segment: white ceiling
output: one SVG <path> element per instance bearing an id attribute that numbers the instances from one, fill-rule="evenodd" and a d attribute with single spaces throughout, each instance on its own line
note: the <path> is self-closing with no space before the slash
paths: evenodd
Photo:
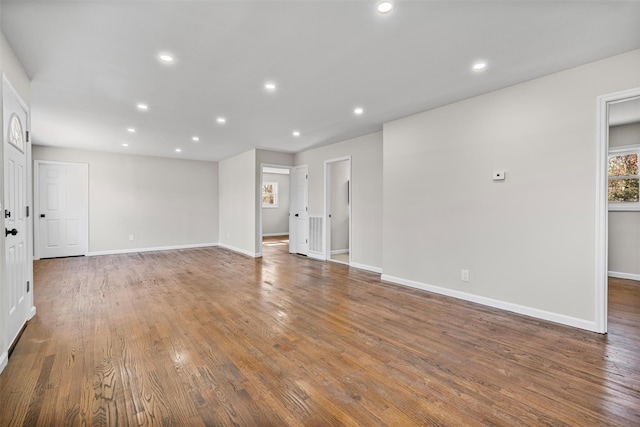
<path id="1" fill-rule="evenodd" d="M 295 152 L 380 130 L 385 122 L 640 47 L 640 1 L 396 1 L 396 10 L 385 16 L 375 13 L 375 0 L 335 1 L 186 1 L 54 1 L 4 0 L 1 5 L 1 28 L 32 79 L 32 132 L 36 144 L 193 159 L 221 160 L 254 147 L 287 152 Z M 161 50 L 172 53 L 177 60 L 170 66 L 160 64 L 156 57 Z M 470 66 L 478 59 L 488 60 L 488 69 L 478 74 Z M 262 85 L 270 79 L 279 85 L 276 93 L 267 93 Z M 149 111 L 142 113 L 135 108 L 140 101 L 149 104 Z M 352 114 L 356 105 L 365 108 L 362 117 Z M 228 118 L 224 127 L 215 123 L 217 115 Z M 293 130 L 300 130 L 301 137 L 292 137 Z M 135 135 L 126 131 L 134 126 Z M 201 141 L 190 141 L 195 134 Z"/>

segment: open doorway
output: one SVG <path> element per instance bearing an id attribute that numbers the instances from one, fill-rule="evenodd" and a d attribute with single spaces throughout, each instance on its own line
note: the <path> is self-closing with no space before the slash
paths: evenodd
<path id="1" fill-rule="evenodd" d="M 326 161 L 325 166 L 325 210 L 326 236 L 325 259 L 349 265 L 351 258 L 351 157 L 345 157 Z"/>
<path id="2" fill-rule="evenodd" d="M 635 123 L 640 121 L 640 88 L 628 90 L 598 97 L 598 142 L 597 147 L 596 228 L 596 254 L 595 331 L 606 334 L 608 327 L 609 303 L 609 275 L 615 280 L 616 269 L 632 268 L 625 258 L 630 248 L 620 249 L 631 240 L 640 240 L 640 233 L 629 233 L 628 224 L 631 219 L 631 227 L 638 228 L 636 213 L 640 214 L 639 186 L 640 180 L 638 161 L 640 157 L 640 141 L 635 134 Z M 637 247 L 640 251 L 640 241 L 636 241 Z M 625 233 L 620 233 L 621 228 Z"/>
<path id="3" fill-rule="evenodd" d="M 286 252 L 289 248 L 290 196 L 291 192 L 290 187 L 290 168 L 286 167 L 267 166 L 263 165 L 261 168 L 261 218 L 262 254 L 269 253 L 266 248 L 276 250 L 281 249 Z"/>
<path id="4" fill-rule="evenodd" d="M 608 177 L 608 317 L 609 329 L 614 333 L 627 336 L 634 331 L 626 331 L 634 315 L 633 325 L 640 323 L 640 246 L 640 97 L 628 99 L 609 105 L 608 130 L 608 157 L 607 161 Z M 624 312 L 624 320 L 619 317 Z"/>

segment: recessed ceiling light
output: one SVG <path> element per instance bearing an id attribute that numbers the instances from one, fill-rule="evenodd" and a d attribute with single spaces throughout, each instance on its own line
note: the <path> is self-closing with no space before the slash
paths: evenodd
<path id="1" fill-rule="evenodd" d="M 357 115 L 362 115 L 364 111 L 363 108 L 359 107 L 358 107 L 354 109 L 354 113 Z"/>
<path id="2" fill-rule="evenodd" d="M 276 86 L 275 83 L 271 82 L 266 82 L 264 86 L 266 90 L 270 91 L 274 91 L 276 90 Z"/>
<path id="3" fill-rule="evenodd" d="M 158 55 L 158 59 L 164 63 L 169 64 L 173 63 L 175 60 L 173 56 L 167 53 L 162 53 Z"/>
<path id="4" fill-rule="evenodd" d="M 378 2 L 376 6 L 376 9 L 379 13 L 384 14 L 391 12 L 394 8 L 395 7 L 393 1 L 385 0 L 381 0 L 383 1 Z"/>
<path id="5" fill-rule="evenodd" d="M 222 117 L 217 117 L 216 122 L 217 120 L 217 123 L 221 124 L 225 124 L 226 122 L 226 118 Z"/>
<path id="6" fill-rule="evenodd" d="M 123 147 L 127 147 L 130 146 L 126 143 L 123 143 L 122 145 Z"/>
<path id="7" fill-rule="evenodd" d="M 200 140 L 198 136 L 193 136 L 192 139 L 192 141 L 197 142 Z"/>
<path id="8" fill-rule="evenodd" d="M 298 131 L 293 131 L 292 134 L 294 137 L 298 137 L 300 136 L 300 132 Z"/>
<path id="9" fill-rule="evenodd" d="M 148 105 L 143 103 L 139 103 L 138 105 L 137 103 L 137 108 L 142 111 L 147 111 L 148 109 Z"/>
<path id="10" fill-rule="evenodd" d="M 176 148 L 175 151 L 178 152 L 178 153 L 182 151 L 181 148 Z"/>
<path id="11" fill-rule="evenodd" d="M 136 131 L 136 129 L 131 127 L 126 129 L 128 130 L 127 131 L 131 133 L 135 133 Z"/>
<path id="12" fill-rule="evenodd" d="M 483 61 L 478 61 L 480 62 L 476 62 L 473 66 L 473 70 L 476 71 L 481 71 L 485 69 L 487 65 L 487 63 Z"/>

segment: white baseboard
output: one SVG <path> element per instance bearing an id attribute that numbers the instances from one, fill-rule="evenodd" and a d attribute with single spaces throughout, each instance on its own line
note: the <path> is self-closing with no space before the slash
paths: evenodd
<path id="1" fill-rule="evenodd" d="M 181 249 L 188 249 L 208 247 L 214 247 L 220 245 L 217 243 L 204 243 L 200 244 L 181 245 L 158 247 L 139 248 L 127 249 L 116 250 L 98 251 L 92 251 L 86 254 L 89 256 L 94 256 L 109 255 L 120 254 L 135 253 L 144 252 L 161 251 Z"/>
<path id="2" fill-rule="evenodd" d="M 335 255 L 339 254 L 348 253 L 349 251 L 349 249 L 340 249 L 336 250 L 331 250 L 331 255 Z"/>
<path id="3" fill-rule="evenodd" d="M 6 351 L 0 355 L 0 373 L 2 373 L 2 372 L 7 365 L 8 361 L 8 352 Z"/>
<path id="4" fill-rule="evenodd" d="M 252 252 L 239 248 L 229 245 L 223 243 L 219 243 L 218 246 L 222 248 L 248 256 L 254 258 L 260 257 L 261 255 L 260 253 L 256 253 Z"/>
<path id="5" fill-rule="evenodd" d="M 616 278 L 627 279 L 636 281 L 640 281 L 640 274 L 624 273 L 620 272 L 608 271 L 608 276 L 611 277 Z"/>
<path id="6" fill-rule="evenodd" d="M 29 320 L 31 320 L 36 314 L 36 307 L 34 306 L 33 305 L 30 311 L 30 315 Z"/>
<path id="7" fill-rule="evenodd" d="M 382 274 L 382 268 L 378 267 L 371 266 L 363 264 L 352 262 L 348 265 L 351 267 L 379 274 Z"/>
<path id="8" fill-rule="evenodd" d="M 590 331 L 597 332 L 597 330 L 595 322 L 564 315 L 521 305 L 494 299 L 471 294 L 464 292 L 436 286 L 396 277 L 383 274 L 380 280 L 419 289 L 456 298 L 528 316 Z"/>
<path id="9" fill-rule="evenodd" d="M 320 252 L 308 251 L 307 257 L 319 260 L 326 261 L 326 259 L 324 253 Z"/>
<path id="10" fill-rule="evenodd" d="M 267 233 L 262 235 L 263 237 L 267 237 L 284 236 L 289 236 L 289 233 L 287 232 L 283 232 L 281 233 Z"/>

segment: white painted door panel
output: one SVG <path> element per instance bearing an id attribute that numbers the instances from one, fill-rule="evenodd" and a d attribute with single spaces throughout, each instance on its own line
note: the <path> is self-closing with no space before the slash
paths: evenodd
<path id="1" fill-rule="evenodd" d="M 297 166 L 293 169 L 294 181 L 293 185 L 295 194 L 293 202 L 293 213 L 295 225 L 295 252 L 304 255 L 308 254 L 309 223 L 308 206 L 308 166 Z"/>
<path id="2" fill-rule="evenodd" d="M 39 231 L 38 254 L 40 258 L 46 258 L 85 255 L 88 250 L 88 164 L 38 162 L 36 167 L 38 168 L 39 218 Z"/>
<path id="3" fill-rule="evenodd" d="M 8 344 L 12 344 L 29 318 L 31 307 L 31 301 L 28 287 L 30 259 L 27 249 L 27 238 L 28 228 L 26 211 L 27 207 L 27 161 L 26 151 L 28 147 L 26 133 L 28 128 L 27 113 L 17 100 L 11 90 L 3 83 L 3 111 L 4 159 L 4 203 L 5 249 L 5 293 L 8 316 L 7 334 Z"/>

